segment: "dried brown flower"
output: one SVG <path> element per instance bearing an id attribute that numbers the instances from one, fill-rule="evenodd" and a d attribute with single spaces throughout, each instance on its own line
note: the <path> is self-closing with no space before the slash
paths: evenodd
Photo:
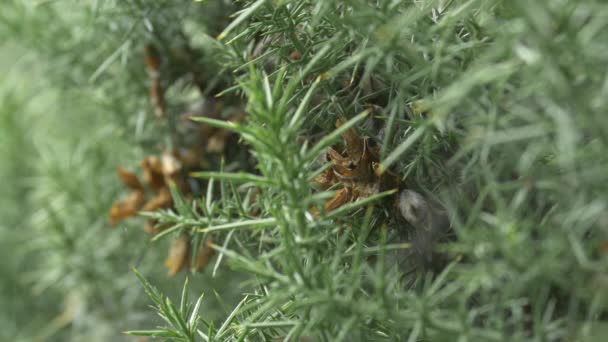
<path id="1" fill-rule="evenodd" d="M 376 194 L 382 191 L 398 187 L 399 181 L 395 175 L 389 172 L 381 174 L 377 171 L 379 163 L 379 147 L 372 147 L 370 138 L 361 138 L 354 127 L 342 134 L 343 142 L 341 147 L 335 146 L 328 149 L 326 155 L 326 160 L 331 163 L 331 167 L 315 178 L 315 186 L 320 189 L 325 190 L 337 184 L 341 184 L 342 188 L 336 192 L 335 196 L 324 205 L 325 212 L 329 212 L 336 209 L 349 202 Z M 347 121 L 343 118 L 339 118 L 336 123 L 337 128 L 341 126 Z M 313 214 L 317 215 L 317 211 L 313 209 Z"/>

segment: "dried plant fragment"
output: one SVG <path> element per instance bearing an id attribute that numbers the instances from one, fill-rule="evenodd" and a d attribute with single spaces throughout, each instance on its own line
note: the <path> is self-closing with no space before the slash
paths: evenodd
<path id="1" fill-rule="evenodd" d="M 352 135 L 355 133 L 349 131 L 344 135 L 346 157 L 331 147 L 328 151 L 327 158 L 332 162 L 335 175 L 340 181 L 355 182 L 365 182 L 374 181 L 374 173 L 373 164 L 378 162 L 377 152 L 371 148 L 369 138 L 361 139 L 357 136 Z M 360 145 L 359 147 L 353 147 L 353 143 Z"/>
<path id="2" fill-rule="evenodd" d="M 141 166 L 144 172 L 144 181 L 148 184 L 153 188 L 157 190 L 165 186 L 162 164 L 161 160 L 156 156 L 149 156 L 141 161 Z"/>
<path id="3" fill-rule="evenodd" d="M 314 182 L 315 187 L 318 189 L 322 190 L 326 190 L 330 188 L 332 184 L 334 184 L 335 181 L 334 176 L 334 171 L 330 168 L 328 168 L 322 173 L 315 177 Z"/>
<path id="4" fill-rule="evenodd" d="M 129 196 L 122 201 L 113 204 L 110 210 L 110 224 L 114 226 L 123 220 L 129 217 L 135 216 L 140 209 L 143 204 L 144 200 L 144 193 L 140 190 L 136 190 L 129 194 Z"/>
<path id="5" fill-rule="evenodd" d="M 161 189 L 156 196 L 147 201 L 141 209 L 143 211 L 150 211 L 148 212 L 155 211 L 162 209 L 169 208 L 173 203 L 171 194 L 169 189 L 165 187 Z"/>
<path id="6" fill-rule="evenodd" d="M 344 187 L 336 192 L 335 196 L 326 203 L 324 207 L 326 212 L 329 212 L 338 208 L 347 203 L 351 200 L 352 196 L 352 190 L 348 187 Z"/>
<path id="7" fill-rule="evenodd" d="M 358 161 L 361 157 L 363 153 L 364 145 L 362 140 L 354 127 L 348 130 L 343 134 L 343 138 L 347 154 L 350 159 L 354 161 Z M 344 117 L 337 119 L 336 126 L 337 128 L 341 127 L 347 121 Z"/>
<path id="8" fill-rule="evenodd" d="M 161 158 L 161 163 L 162 173 L 166 176 L 172 176 L 176 174 L 181 171 L 182 167 L 181 163 L 173 154 L 169 153 L 164 153 Z"/>
<path id="9" fill-rule="evenodd" d="M 181 235 L 179 238 L 173 241 L 169 250 L 169 255 L 165 261 L 165 265 L 168 269 L 168 275 L 172 277 L 178 273 L 187 265 L 189 257 L 190 249 L 190 243 L 189 238 L 185 235 Z"/>
<path id="10" fill-rule="evenodd" d="M 204 271 L 206 267 L 215 254 L 217 252 L 210 246 L 213 244 L 213 240 L 210 237 L 206 242 L 205 246 L 200 247 L 196 258 L 195 267 L 194 267 L 196 272 L 200 272 Z"/>
<path id="11" fill-rule="evenodd" d="M 331 163 L 331 167 L 315 178 L 314 183 L 317 188 L 325 190 L 336 184 L 341 184 L 342 188 L 325 205 L 325 211 L 328 212 L 336 209 L 349 202 L 374 195 L 382 191 L 398 187 L 399 180 L 394 174 L 388 173 L 381 175 L 377 172 L 379 161 L 379 147 L 372 147 L 370 138 L 361 138 L 355 129 L 351 128 L 342 135 L 344 145 L 342 149 L 334 147 L 329 148 L 325 159 Z M 347 121 L 343 118 L 339 118 L 335 126 L 340 127 Z M 318 216 L 318 212 L 313 208 L 313 215 Z"/>
<path id="12" fill-rule="evenodd" d="M 144 58 L 150 80 L 150 100 L 158 117 L 164 117 L 166 113 L 166 105 L 164 95 L 164 90 L 162 87 L 160 69 L 161 61 L 159 52 L 153 45 L 149 44 L 144 47 Z"/>
<path id="13" fill-rule="evenodd" d="M 206 151 L 210 153 L 223 153 L 225 149 L 226 144 L 233 132 L 223 129 L 218 129 L 216 128 L 213 132 L 208 138 L 206 147 Z M 234 114 L 231 118 L 226 121 L 230 122 L 235 123 L 241 122 L 244 118 L 244 113 L 240 112 Z"/>
<path id="14" fill-rule="evenodd" d="M 302 53 L 296 49 L 289 54 L 289 59 L 293 60 L 294 61 L 299 61 L 302 57 Z"/>
<path id="15" fill-rule="evenodd" d="M 123 183 L 124 184 L 129 188 L 133 190 L 142 190 L 143 192 L 143 187 L 137 176 L 132 172 L 125 169 L 121 167 L 118 167 L 117 170 L 119 177 Z"/>

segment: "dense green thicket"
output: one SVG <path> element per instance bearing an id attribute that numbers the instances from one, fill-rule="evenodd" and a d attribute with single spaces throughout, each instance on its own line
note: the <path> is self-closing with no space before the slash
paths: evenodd
<path id="1" fill-rule="evenodd" d="M 409 1 L 141 1 L 8 1 L 0 4 L 1 71 L 7 71 L 0 88 L 0 177 L 4 180 L 0 202 L 0 277 L 0 340 L 134 340 L 122 331 L 177 340 L 276 340 L 306 336 L 319 341 L 583 340 L 600 335 L 606 316 L 608 217 L 608 118 L 605 113 L 608 96 L 608 6 L 601 1 L 449 0 Z M 192 198 L 174 191 L 175 209 L 156 212 L 154 218 L 173 227 L 153 241 L 141 229 L 143 217 L 123 221 L 113 231 L 108 224 L 108 209 L 125 192 L 114 173 L 118 164 L 135 169 L 142 158 L 179 145 L 190 138 L 179 128 L 181 115 L 199 100 L 222 102 L 226 113 L 242 105 L 247 114 L 240 124 L 201 118 L 202 123 L 237 133 L 240 139 L 193 176 L 202 187 Z M 340 186 L 318 192 L 310 182 L 323 169 L 322 155 L 329 146 L 341 144 L 340 134 L 351 126 L 379 147 L 380 165 L 401 179 L 400 190 L 411 189 L 445 206 L 453 228 L 435 247 L 434 265 L 423 267 L 415 262 L 394 262 L 417 247 L 416 230 L 396 210 L 392 191 L 380 192 L 316 217 L 310 208 L 323 206 Z M 217 255 L 203 273 L 189 274 L 167 279 L 162 263 L 168 247 L 182 233 L 199 242 L 212 237 Z M 159 51 L 167 117 L 158 118 L 149 98 L 150 79 L 144 61 L 144 46 L 151 44 Z M 338 117 L 349 121 L 336 130 Z"/>

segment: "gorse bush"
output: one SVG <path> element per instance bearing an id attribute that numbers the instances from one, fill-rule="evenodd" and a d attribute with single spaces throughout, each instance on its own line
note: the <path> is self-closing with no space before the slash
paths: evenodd
<path id="1" fill-rule="evenodd" d="M 2 335 L 9 339 L 90 340 L 131 340 L 137 335 L 180 341 L 435 341 L 588 340 L 600 337 L 606 315 L 608 240 L 608 118 L 605 114 L 608 95 L 608 6 L 600 1 L 447 0 L 411 1 L 97 1 L 90 4 L 73 1 L 38 2 L 11 0 L 0 5 L 3 64 L 13 68 L 3 85 L 0 174 L 8 188 L 2 199 L 2 255 L 12 262 L 2 267 Z M 123 168 L 123 186 L 115 170 Z M 117 226 L 110 229 L 109 212 Z"/>

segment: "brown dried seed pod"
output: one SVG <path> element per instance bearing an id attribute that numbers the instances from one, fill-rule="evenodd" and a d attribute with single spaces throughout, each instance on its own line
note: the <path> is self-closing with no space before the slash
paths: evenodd
<path id="1" fill-rule="evenodd" d="M 216 252 L 210 245 L 213 244 L 213 240 L 210 238 L 208 238 L 205 245 L 200 247 L 197 256 L 195 264 L 195 268 L 196 272 L 203 272 L 206 267 L 211 259 L 212 259 Z"/>
<path id="2" fill-rule="evenodd" d="M 113 204 L 110 210 L 110 224 L 114 226 L 123 220 L 129 217 L 135 216 L 138 212 L 143 204 L 145 197 L 143 191 L 137 190 L 129 194 L 129 196 L 122 201 Z"/>
<path id="3" fill-rule="evenodd" d="M 149 92 L 150 100 L 154 108 L 157 117 L 164 117 L 166 113 L 166 104 L 164 94 L 164 90 L 161 83 L 160 77 L 156 77 L 151 79 L 150 90 Z"/>
<path id="4" fill-rule="evenodd" d="M 349 187 L 345 187 L 339 190 L 338 190 L 334 197 L 327 202 L 324 207 L 326 212 L 329 212 L 338 208 L 352 200 L 352 191 Z"/>
<path id="5" fill-rule="evenodd" d="M 160 68 L 161 60 L 160 55 L 154 46 L 150 44 L 147 44 L 144 49 L 144 58 L 150 79 L 150 90 L 149 94 L 150 100 L 156 112 L 157 116 L 162 117 L 166 114 L 166 104 L 164 96 L 164 90 L 162 87 L 160 73 Z"/>
<path id="6" fill-rule="evenodd" d="M 342 136 L 343 140 L 344 140 L 345 148 L 349 158 L 354 161 L 358 161 L 360 159 L 363 152 L 363 141 L 360 137 L 355 128 L 353 127 L 346 131 Z M 336 127 L 338 128 L 348 121 L 342 117 L 336 121 Z"/>
<path id="7" fill-rule="evenodd" d="M 149 156 L 141 161 L 141 166 L 143 170 L 144 174 L 144 181 L 148 184 L 153 188 L 157 190 L 165 186 L 165 181 L 163 176 L 161 159 L 156 156 Z"/>
<path id="8" fill-rule="evenodd" d="M 334 184 L 335 180 L 333 171 L 331 168 L 327 168 L 324 172 L 315 177 L 313 184 L 316 188 L 322 190 L 326 190 Z"/>
<path id="9" fill-rule="evenodd" d="M 151 44 L 147 44 L 144 48 L 144 57 L 145 63 L 150 73 L 151 72 L 159 71 L 161 62 L 160 55 L 157 49 Z"/>
<path id="10" fill-rule="evenodd" d="M 157 195 L 146 202 L 141 209 L 143 211 L 155 211 L 160 209 L 164 209 L 170 207 L 173 203 L 170 191 L 167 187 L 161 189 Z"/>
<path id="11" fill-rule="evenodd" d="M 185 235 L 181 235 L 178 239 L 174 240 L 171 245 L 169 251 L 169 255 L 165 261 L 165 265 L 168 269 L 168 275 L 171 277 L 175 276 L 178 273 L 187 265 L 189 259 L 190 247 L 190 242 L 189 238 Z"/>
<path id="12" fill-rule="evenodd" d="M 332 148 L 328 148 L 327 153 L 327 160 L 332 162 L 332 164 L 337 165 L 339 165 L 345 168 L 353 168 L 354 164 L 351 158 L 347 157 L 345 157 L 336 150 Z"/>
<path id="13" fill-rule="evenodd" d="M 117 170 L 118 175 L 121 180 L 125 185 L 131 189 L 136 190 L 143 190 L 143 187 L 136 174 L 122 167 L 118 167 Z"/>

